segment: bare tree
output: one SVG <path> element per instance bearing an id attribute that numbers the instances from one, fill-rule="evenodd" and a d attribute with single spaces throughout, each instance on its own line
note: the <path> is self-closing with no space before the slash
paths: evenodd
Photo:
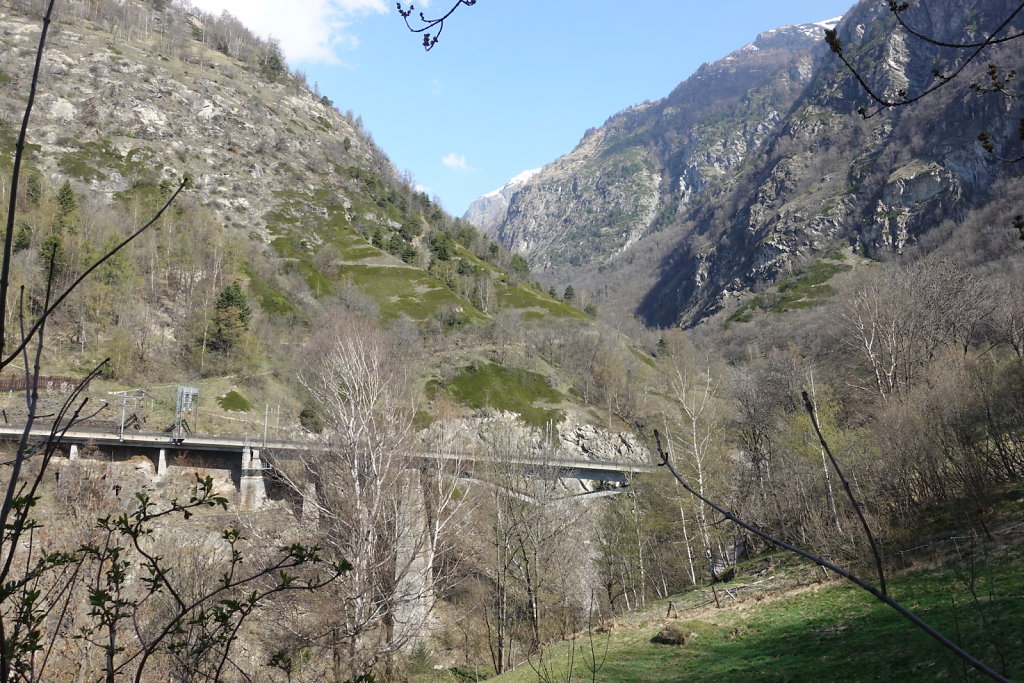
<path id="1" fill-rule="evenodd" d="M 679 427 L 670 433 L 669 448 L 681 456 L 681 460 L 692 474 L 698 490 L 704 496 L 710 488 L 713 476 L 720 467 L 725 419 L 717 374 L 712 371 L 710 357 L 698 360 L 696 352 L 686 338 L 674 337 L 667 367 L 669 392 L 678 413 L 675 419 Z M 711 523 L 708 517 L 708 507 L 695 499 L 694 514 L 706 567 L 712 578 L 717 578 L 715 555 L 725 555 L 719 543 L 713 543 Z"/>
<path id="2" fill-rule="evenodd" d="M 992 325 L 992 333 L 996 342 L 1008 344 L 1018 358 L 1024 357 L 1024 302 L 1017 287 L 1013 286 L 1003 286 L 996 297 L 996 306 L 993 312 Z"/>
<path id="3" fill-rule="evenodd" d="M 444 574 L 438 572 L 438 559 L 455 534 L 461 499 L 456 495 L 458 458 L 420 459 L 413 423 L 418 403 L 413 362 L 409 352 L 375 322 L 358 314 L 345 314 L 333 320 L 313 342 L 312 359 L 300 376 L 325 425 L 319 443 L 301 456 L 302 470 L 292 478 L 292 485 L 317 509 L 319 522 L 318 538 L 328 547 L 350 559 L 354 570 L 331 593 L 334 604 L 330 626 L 320 639 L 331 647 L 336 681 L 376 671 L 387 681 L 394 677 L 394 655 L 422 637 Z M 441 433 L 433 447 L 450 455 L 451 440 Z"/>
<path id="4" fill-rule="evenodd" d="M 902 267 L 886 267 L 865 280 L 852 294 L 841 317 L 849 333 L 849 343 L 870 369 L 872 387 L 885 401 L 890 395 L 906 393 L 929 364 L 945 347 L 959 347 L 965 357 L 996 306 L 996 300 L 990 287 L 957 265 L 949 262 L 925 260 Z"/>
<path id="5" fill-rule="evenodd" d="M 553 449 L 549 439 L 538 448 L 537 434 L 517 424 L 498 422 L 487 431 L 486 439 L 487 467 L 481 466 L 474 494 L 483 501 L 479 504 L 483 562 L 486 581 L 481 612 L 493 667 L 497 673 L 510 670 L 536 652 L 549 637 L 566 635 L 565 626 L 583 608 L 576 599 L 585 583 L 575 570 L 590 564 L 579 557 L 584 547 L 575 543 L 582 506 L 563 486 L 552 464 Z"/>

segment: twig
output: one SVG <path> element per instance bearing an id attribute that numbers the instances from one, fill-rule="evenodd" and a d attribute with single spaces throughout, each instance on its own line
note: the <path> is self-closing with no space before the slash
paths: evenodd
<path id="1" fill-rule="evenodd" d="M 7 297 L 9 289 L 9 277 L 17 203 L 17 192 L 21 165 L 29 123 L 35 99 L 48 30 L 51 22 L 55 0 L 50 0 L 42 19 L 42 28 L 38 44 L 29 93 L 15 150 L 15 155 L 11 178 L 9 204 L 4 240 L 3 261 L 0 271 L 0 331 L 6 331 L 7 311 Z M 5 353 L 5 335 L 0 334 L 0 358 Z M 0 368 L 8 363 L 0 363 Z"/>
<path id="2" fill-rule="evenodd" d="M 441 17 L 434 19 L 427 19 L 423 12 L 419 12 L 419 20 L 423 25 L 417 28 L 412 26 L 409 19 L 414 10 L 414 5 L 409 5 L 407 10 L 403 8 L 401 3 L 397 3 L 397 8 L 410 32 L 423 34 L 423 46 L 426 51 L 430 51 L 437 43 L 443 30 L 445 21 L 462 5 L 469 6 L 474 6 L 478 0 L 459 0 Z M 429 31 L 437 26 L 437 32 L 432 35 Z"/>
<path id="3" fill-rule="evenodd" d="M 803 390 L 802 395 L 803 401 L 821 445 L 828 457 L 841 482 L 849 500 L 860 521 L 866 537 L 869 542 L 874 559 L 879 580 L 879 588 L 883 594 L 887 594 L 886 583 L 881 555 L 874 536 L 863 514 L 862 506 L 855 497 L 849 483 L 821 432 L 816 416 L 814 407 L 807 392 Z"/>

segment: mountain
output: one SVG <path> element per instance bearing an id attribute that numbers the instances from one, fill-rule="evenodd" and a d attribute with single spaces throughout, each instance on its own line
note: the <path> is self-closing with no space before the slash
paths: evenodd
<path id="1" fill-rule="evenodd" d="M 912 106 L 892 108 L 866 118 L 857 110 L 871 111 L 872 101 L 824 43 L 824 28 L 835 25 L 847 55 L 882 93 L 919 92 L 934 80 L 933 69 L 955 72 L 960 53 L 907 36 L 881 2 L 860 2 L 839 21 L 788 27 L 762 33 L 754 42 L 716 62 L 702 66 L 664 99 L 627 109 L 585 135 L 575 150 L 550 164 L 511 195 L 505 217 L 488 231 L 557 283 L 587 288 L 606 306 L 635 314 L 651 325 L 693 324 L 720 310 L 731 308 L 794 269 L 838 249 L 881 259 L 917 246 L 933 249 L 968 230 L 949 227 L 976 225 L 997 201 L 1020 197 L 1015 182 L 1021 166 L 1002 163 L 974 142 L 982 131 L 989 131 L 1003 148 L 1013 148 L 1019 107 L 1011 97 L 973 94 L 968 84 L 986 82 L 983 64 L 969 64 L 959 79 Z M 1013 9 L 1007 1 L 954 3 L 944 0 L 906 11 L 907 21 L 925 34 L 951 40 L 975 37 L 981 26 L 994 26 Z M 984 59 L 1013 68 L 1021 62 L 1016 40 L 992 48 Z M 986 253 L 998 252 L 1008 240 L 1005 231 L 992 245 Z"/>
<path id="2" fill-rule="evenodd" d="M 472 202 L 463 216 L 464 220 L 480 228 L 486 233 L 492 233 L 497 224 L 502 221 L 507 211 L 510 198 L 529 180 L 542 170 L 540 169 L 532 169 L 520 173 L 507 182 L 503 187 L 483 195 Z"/>
<path id="3" fill-rule="evenodd" d="M 811 76 L 811 50 L 824 42 L 804 25 L 763 33 L 757 40 L 714 64 L 705 64 L 663 100 L 633 107 L 610 118 L 601 128 L 588 130 L 575 150 L 524 180 L 510 182 L 502 191 L 510 206 L 501 222 L 494 226 L 475 223 L 542 266 L 577 264 L 591 257 L 606 259 L 630 245 L 656 219 L 662 200 L 678 196 L 683 202 L 704 192 L 709 184 L 722 177 L 758 148 L 792 103 L 796 92 Z M 575 237 L 605 237 L 580 243 Z M 760 91 L 756 102 L 749 101 L 753 91 Z"/>

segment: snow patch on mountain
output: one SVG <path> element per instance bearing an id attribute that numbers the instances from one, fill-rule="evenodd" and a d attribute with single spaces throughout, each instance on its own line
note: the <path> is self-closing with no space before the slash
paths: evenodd
<path id="1" fill-rule="evenodd" d="M 511 198 L 513 194 L 541 171 L 543 167 L 524 171 L 518 174 L 511 179 L 502 187 L 479 197 L 471 204 L 463 216 L 463 219 L 481 229 L 487 234 L 491 234 L 504 217 Z"/>

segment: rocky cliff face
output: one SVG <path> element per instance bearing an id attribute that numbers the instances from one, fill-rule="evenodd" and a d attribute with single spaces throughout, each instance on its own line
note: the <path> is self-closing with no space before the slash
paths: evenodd
<path id="1" fill-rule="evenodd" d="M 614 432 L 569 418 L 551 427 L 554 431 L 549 434 L 522 424 L 514 412 L 478 411 L 474 416 L 434 423 L 420 435 L 425 444 L 449 443 L 452 453 L 466 454 L 484 451 L 500 451 L 500 441 L 515 444 L 517 455 L 543 460 L 645 463 L 650 461 L 650 453 L 636 435 L 630 432 Z"/>
<path id="2" fill-rule="evenodd" d="M 989 194 L 992 185 L 1013 179 L 1021 170 L 988 156 L 975 141 L 980 131 L 995 126 L 1003 143 L 1013 138 L 1005 129 L 1010 102 L 1001 97 L 971 97 L 968 83 L 981 80 L 980 67 L 966 70 L 961 81 L 910 107 L 895 108 L 864 119 L 858 109 L 871 111 L 871 100 L 832 54 L 817 62 L 812 80 L 776 132 L 765 141 L 756 163 L 739 175 L 730 191 L 702 202 L 679 223 L 691 237 L 673 245 L 662 262 L 657 283 L 640 301 L 639 311 L 656 324 L 693 323 L 725 306 L 728 300 L 763 283 L 774 281 L 793 267 L 838 246 L 875 257 L 899 254 L 945 220 L 961 224 L 969 215 L 1008 197 Z M 944 51 L 898 31 L 890 14 L 880 3 L 862 2 L 848 13 L 838 28 L 848 54 L 876 90 L 895 97 L 900 91 L 919 92 L 933 82 L 932 69 L 952 70 L 958 63 Z M 929 36 L 962 36 L 972 16 L 979 25 L 994 26 L 1012 10 L 1009 3 L 941 3 L 906 17 Z M 1020 48 L 1011 44 L 990 53 L 991 59 L 1020 65 Z"/>
<path id="3" fill-rule="evenodd" d="M 1019 166 L 1001 164 L 974 142 L 983 129 L 1014 149 L 1020 105 L 1010 97 L 971 94 L 969 82 L 985 83 L 982 64 L 970 65 L 954 83 L 912 106 L 887 110 L 866 119 L 857 112 L 872 101 L 822 42 L 824 25 L 806 25 L 766 32 L 751 44 L 713 64 L 703 66 L 665 99 L 622 112 L 586 136 L 574 152 L 552 163 L 511 197 L 505 218 L 493 233 L 557 281 L 588 287 L 604 304 L 641 315 L 651 325 L 691 324 L 726 306 L 729 300 L 778 279 L 791 268 L 838 246 L 874 256 L 901 252 L 942 221 L 962 222 L 993 199 L 989 188 L 1019 175 Z M 951 72 L 961 65 L 962 51 L 940 49 L 898 30 L 884 3 L 860 2 L 837 25 L 847 54 L 879 93 L 920 92 L 934 82 L 933 69 Z M 907 10 L 906 20 L 924 33 L 949 41 L 976 38 L 1012 11 L 1011 3 L 943 0 Z M 994 48 L 984 59 L 1011 69 L 1022 63 L 1018 40 Z"/>
<path id="4" fill-rule="evenodd" d="M 463 217 L 467 221 L 491 235 L 504 218 L 507 212 L 510 198 L 542 169 L 533 169 L 521 173 L 513 178 L 501 188 L 484 195 L 475 200 L 468 208 Z"/>
<path id="5" fill-rule="evenodd" d="M 528 257 L 532 264 L 546 268 L 603 263 L 637 243 L 643 236 L 670 220 L 681 205 L 687 205 L 727 178 L 775 130 L 812 73 L 811 61 L 822 40 L 807 27 L 792 27 L 764 33 L 754 42 L 717 63 L 704 65 L 664 100 L 633 107 L 610 118 L 602 127 L 588 132 L 574 151 L 546 167 L 512 195 L 504 219 L 491 230 L 506 244 Z"/>
<path id="6" fill-rule="evenodd" d="M 486 454 L 495 459 L 495 466 L 501 467 L 501 454 L 533 460 L 538 463 L 550 463 L 553 467 L 562 462 L 629 463 L 646 464 L 652 462 L 652 454 L 633 432 L 615 432 L 570 418 L 553 425 L 548 433 L 524 425 L 515 413 L 485 410 L 468 417 L 436 422 L 419 434 L 420 440 L 424 447 L 429 448 L 445 443 L 452 457 Z M 571 492 L 595 490 L 595 482 L 562 477 L 560 485 Z"/>

